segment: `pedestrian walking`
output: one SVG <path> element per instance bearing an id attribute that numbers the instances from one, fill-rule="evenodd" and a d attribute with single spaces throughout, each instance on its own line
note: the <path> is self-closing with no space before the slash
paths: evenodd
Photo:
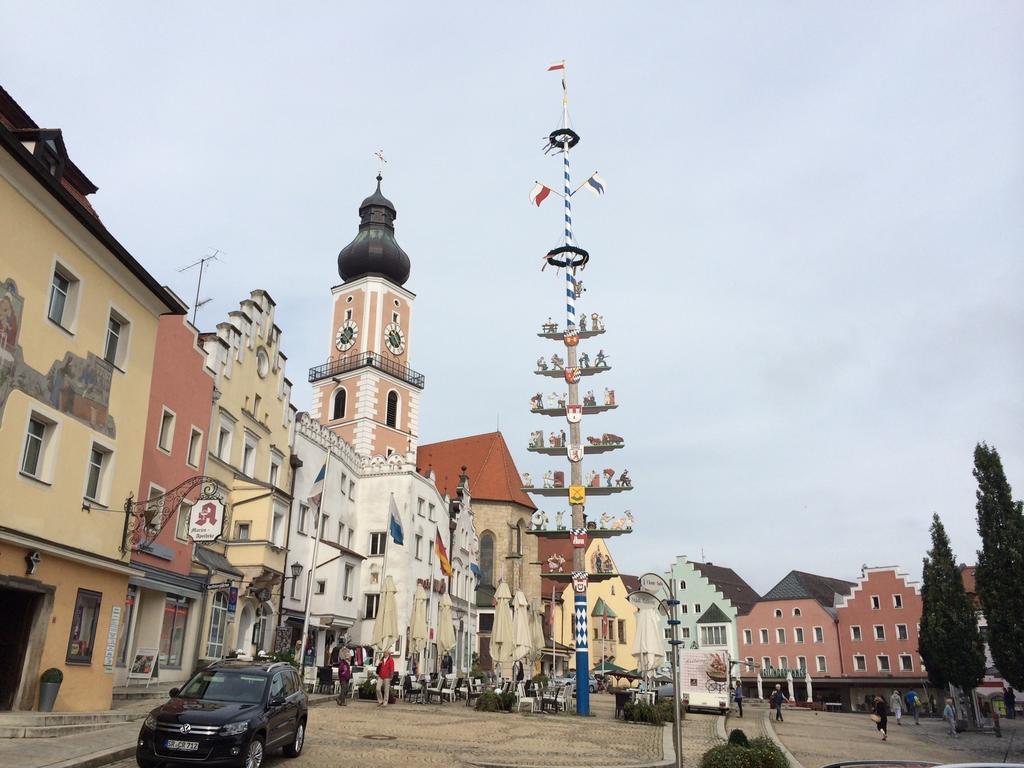
<path id="1" fill-rule="evenodd" d="M 733 697 L 738 709 L 738 715 L 741 719 L 743 716 L 743 697 L 741 685 L 738 680 L 734 690 Z"/>
<path id="2" fill-rule="evenodd" d="M 943 717 L 947 722 L 949 727 L 948 734 L 958 739 L 959 737 L 956 728 L 956 714 L 953 704 L 953 700 L 951 697 L 947 697 L 943 713 Z"/>
<path id="3" fill-rule="evenodd" d="M 919 719 L 921 702 L 915 691 L 911 690 L 906 695 L 906 700 L 908 708 L 908 712 L 913 716 L 915 725 L 920 725 Z"/>
<path id="4" fill-rule="evenodd" d="M 779 722 L 783 722 L 782 711 L 782 705 L 786 699 L 785 695 L 782 691 L 781 684 L 776 684 L 775 689 L 771 695 L 770 699 L 770 703 L 775 709 L 775 720 Z"/>
<path id="5" fill-rule="evenodd" d="M 389 701 L 391 681 L 394 671 L 394 661 L 390 649 L 384 652 L 384 656 L 377 668 L 376 672 L 379 678 L 377 688 L 378 707 L 385 707 Z"/>
<path id="6" fill-rule="evenodd" d="M 1004 686 L 1003 699 L 1008 719 L 1015 719 L 1015 715 L 1016 699 L 1014 691 L 1008 686 Z"/>
<path id="7" fill-rule="evenodd" d="M 883 742 L 887 740 L 887 711 L 885 701 L 879 696 L 875 696 L 872 706 L 872 712 L 871 719 L 875 722 L 877 730 L 881 733 Z"/>
<path id="8" fill-rule="evenodd" d="M 897 689 L 891 694 L 889 702 L 889 707 L 892 712 L 898 726 L 901 726 L 902 708 L 903 701 L 900 691 Z"/>
<path id="9" fill-rule="evenodd" d="M 339 693 L 337 699 L 337 703 L 341 706 L 347 706 L 350 685 L 352 676 L 351 667 L 349 660 L 351 653 L 348 648 L 342 647 L 338 654 L 338 665 Z"/>

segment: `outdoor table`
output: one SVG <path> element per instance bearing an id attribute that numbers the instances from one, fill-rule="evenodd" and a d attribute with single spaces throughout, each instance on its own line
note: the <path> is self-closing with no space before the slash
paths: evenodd
<path id="1" fill-rule="evenodd" d="M 615 702 L 614 719 L 625 719 L 624 708 L 624 704 L 631 698 L 632 692 L 630 691 L 614 691 Z"/>
<path id="2" fill-rule="evenodd" d="M 842 704 L 838 702 L 825 702 L 824 705 L 827 710 L 832 711 L 842 711 Z"/>

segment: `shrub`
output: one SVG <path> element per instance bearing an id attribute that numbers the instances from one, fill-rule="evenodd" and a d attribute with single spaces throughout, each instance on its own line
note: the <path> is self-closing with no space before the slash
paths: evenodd
<path id="1" fill-rule="evenodd" d="M 536 684 L 543 687 L 549 683 L 549 679 L 548 676 L 542 673 L 537 673 L 539 674 L 533 676 L 532 681 Z"/>
<path id="2" fill-rule="evenodd" d="M 358 686 L 357 690 L 360 699 L 372 699 L 376 697 L 376 683 L 375 679 L 367 679 Z"/>
<path id="3" fill-rule="evenodd" d="M 750 741 L 750 746 L 747 750 L 745 765 L 749 768 L 789 768 L 789 762 L 779 746 L 768 737 L 759 737 Z"/>
<path id="4" fill-rule="evenodd" d="M 299 664 L 294 655 L 294 651 L 289 650 L 276 652 L 270 656 L 274 662 L 285 662 L 298 669 Z"/>
<path id="5" fill-rule="evenodd" d="M 662 702 L 652 705 L 646 702 L 636 703 L 626 701 L 623 707 L 624 718 L 628 721 L 656 725 L 661 725 L 665 723 L 674 721 L 674 715 L 672 702 Z"/>
<path id="6" fill-rule="evenodd" d="M 495 712 L 501 710 L 501 703 L 497 694 L 492 691 L 485 691 L 477 698 L 476 707 L 476 711 L 489 712 Z"/>
<path id="7" fill-rule="evenodd" d="M 739 729 L 733 729 L 729 734 L 728 739 L 728 743 L 734 745 L 744 747 L 749 747 L 750 745 L 747 737 L 743 730 Z"/>
<path id="8" fill-rule="evenodd" d="M 501 709 L 504 711 L 511 711 L 515 705 L 516 699 L 515 693 L 511 691 L 507 691 L 498 694 Z"/>
<path id="9" fill-rule="evenodd" d="M 733 744 L 723 744 L 713 747 L 704 754 L 701 761 L 700 768 L 746 768 L 743 757 L 747 749 Z"/>
<path id="10" fill-rule="evenodd" d="M 749 741 L 749 746 L 745 747 L 733 742 L 716 746 L 709 750 L 703 757 L 701 763 L 701 768 L 789 768 L 788 761 L 778 746 L 768 738 L 761 737 Z M 732 733 L 743 733 L 737 730 Z"/>
<path id="11" fill-rule="evenodd" d="M 63 673 L 60 669 L 54 668 L 49 668 L 42 673 L 41 678 L 41 683 L 62 683 L 63 677 Z"/>

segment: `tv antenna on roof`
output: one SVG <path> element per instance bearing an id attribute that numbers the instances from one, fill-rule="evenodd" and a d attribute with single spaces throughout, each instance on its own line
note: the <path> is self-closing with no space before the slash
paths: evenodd
<path id="1" fill-rule="evenodd" d="M 198 266 L 199 268 L 195 300 L 193 306 L 193 311 L 192 324 L 196 326 L 196 317 L 198 308 L 208 303 L 211 299 L 207 298 L 202 301 L 199 298 L 204 269 L 207 262 L 220 260 L 217 257 L 223 252 L 218 249 L 212 249 L 213 253 L 205 256 L 189 265 L 178 270 L 179 273 L 186 271 Z"/>

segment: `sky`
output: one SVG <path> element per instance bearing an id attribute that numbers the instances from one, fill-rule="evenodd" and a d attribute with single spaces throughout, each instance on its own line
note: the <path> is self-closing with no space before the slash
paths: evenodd
<path id="1" fill-rule="evenodd" d="M 43 127 L 61 127 L 72 158 L 100 188 L 92 201 L 108 228 L 154 275 L 191 303 L 197 274 L 178 270 L 217 248 L 223 254 L 204 279 L 198 326 L 210 330 L 254 288 L 273 294 L 298 409 L 310 405 L 306 369 L 326 360 L 331 346 L 330 287 L 338 282 L 336 255 L 356 233 L 359 202 L 373 190 L 377 149 L 386 153 L 383 191 L 397 206 L 396 237 L 413 262 L 408 288 L 417 294 L 410 350 L 412 367 L 426 375 L 419 437 L 422 443 L 502 429 L 520 469 L 538 476 L 551 464 L 526 452 L 529 433 L 558 422 L 528 413 L 530 394 L 554 381 L 532 374 L 535 359 L 558 348 L 535 335 L 542 321 L 562 314 L 564 278 L 540 267 L 542 254 L 559 243 L 562 210 L 556 197 L 533 209 L 527 195 L 536 180 L 559 187 L 560 161 L 540 151 L 560 115 L 560 84 L 549 63 L 568 61 L 571 122 L 583 139 L 571 155 L 575 179 L 599 170 L 608 194 L 574 197 L 574 231 L 591 256 L 579 309 L 603 314 L 608 332 L 587 346 L 606 350 L 612 369 L 592 381 L 617 390 L 618 411 L 584 420 L 584 434 L 620 433 L 628 445 L 586 467 L 629 469 L 636 489 L 591 505 L 590 513 L 633 511 L 635 533 L 613 541 L 622 572 L 663 571 L 677 554 L 733 567 L 762 593 L 792 568 L 853 579 L 864 565 L 899 565 L 918 578 L 932 512 L 942 516 L 959 560 L 971 562 L 977 546 L 972 450 L 981 439 L 999 448 L 1011 483 L 1024 488 L 1022 285 L 1024 281 L 1024 5 L 1012 2 L 874 2 L 506 3 L 62 3 L 41 23 L 34 5 L 0 0 L 0 82 Z"/>

